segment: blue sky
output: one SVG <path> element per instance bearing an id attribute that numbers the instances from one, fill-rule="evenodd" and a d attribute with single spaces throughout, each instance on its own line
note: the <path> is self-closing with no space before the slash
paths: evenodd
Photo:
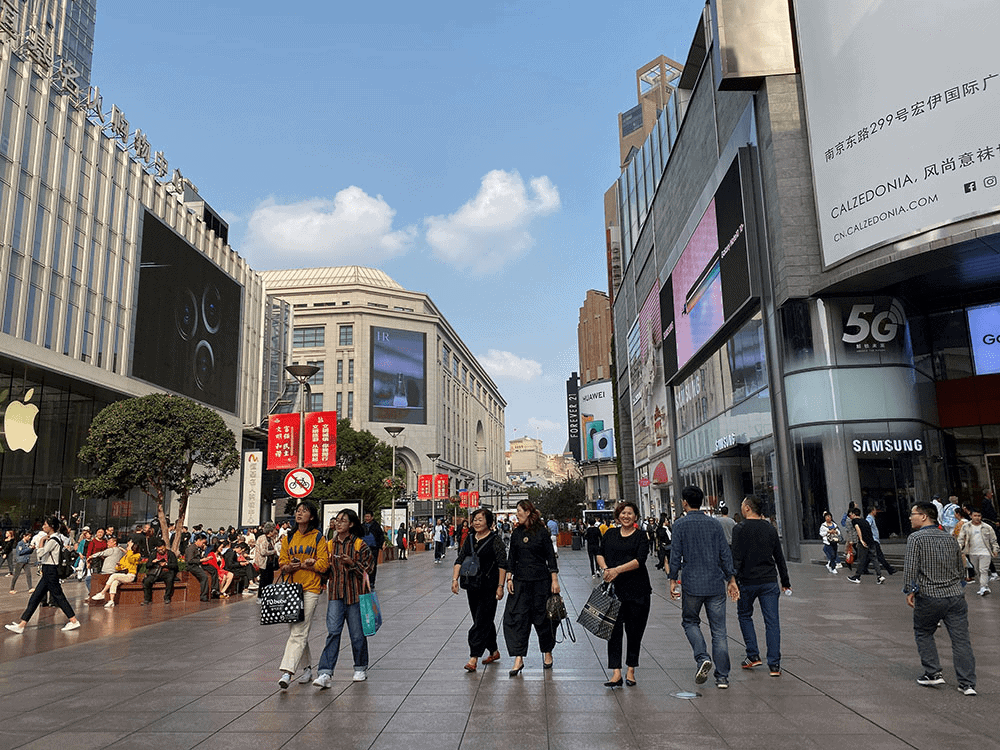
<path id="1" fill-rule="evenodd" d="M 146 3 L 99 0 L 92 83 L 100 87 L 106 105 L 117 104 L 131 121 L 231 224 L 230 243 L 257 269 L 357 264 L 380 267 L 404 287 L 428 293 L 497 384 L 506 400 L 507 439 L 524 435 L 542 438 L 547 453 L 561 452 L 566 442 L 565 379 L 578 368 L 576 326 L 587 288 L 607 288 L 603 223 L 603 194 L 619 174 L 616 116 L 636 103 L 635 70 L 660 53 L 683 63 L 704 2 L 691 0 L 645 3 L 493 2 L 381 3 L 223 1 Z"/>

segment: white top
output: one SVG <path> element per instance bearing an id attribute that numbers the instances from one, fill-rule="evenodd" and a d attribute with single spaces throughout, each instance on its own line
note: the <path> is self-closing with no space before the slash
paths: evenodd
<path id="1" fill-rule="evenodd" d="M 970 523 L 967 532 L 969 543 L 968 554 L 973 555 L 990 555 L 990 551 L 984 541 L 982 532 L 983 524 L 976 525 Z"/>

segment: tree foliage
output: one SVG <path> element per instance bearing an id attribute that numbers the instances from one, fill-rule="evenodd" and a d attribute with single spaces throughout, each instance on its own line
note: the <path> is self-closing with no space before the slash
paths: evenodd
<path id="1" fill-rule="evenodd" d="M 580 506 L 585 500 L 585 482 L 581 479 L 569 479 L 559 484 L 543 488 L 532 487 L 528 489 L 528 497 L 545 519 L 553 518 L 560 522 L 579 518 L 583 515 Z"/>
<path id="2" fill-rule="evenodd" d="M 399 469 L 390 487 L 385 480 L 392 478 L 391 468 L 393 451 L 391 446 L 381 441 L 368 431 L 353 429 L 349 420 L 341 418 L 337 425 L 337 450 L 338 468 L 315 469 L 316 485 L 311 497 L 316 501 L 329 500 L 362 500 L 363 511 L 370 511 L 377 517 L 380 509 L 391 505 L 392 500 L 401 493 L 401 487 L 405 487 L 405 473 Z"/>
<path id="3" fill-rule="evenodd" d="M 79 459 L 92 467 L 93 477 L 76 479 L 75 488 L 80 495 L 103 498 L 123 496 L 135 487 L 156 501 L 161 528 L 166 529 L 165 504 L 171 492 L 178 497 L 178 513 L 174 528 L 178 533 L 183 525 L 190 497 L 230 477 L 238 469 L 240 457 L 233 434 L 217 413 L 185 397 L 157 393 L 116 402 L 104 408 L 92 421 L 87 438 L 79 452 Z M 177 532 L 173 542 L 175 552 L 181 537 Z"/>

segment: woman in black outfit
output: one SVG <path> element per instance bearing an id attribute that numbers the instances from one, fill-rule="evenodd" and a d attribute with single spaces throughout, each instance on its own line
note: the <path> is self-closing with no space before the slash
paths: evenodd
<path id="1" fill-rule="evenodd" d="M 656 547 L 658 559 L 657 569 L 664 570 L 669 576 L 669 563 L 672 535 L 669 522 L 669 516 L 665 513 L 661 513 L 659 525 L 656 530 Z"/>
<path id="2" fill-rule="evenodd" d="M 603 536 L 598 562 L 603 571 L 603 581 L 614 583 L 614 592 L 621 602 L 619 616 L 608 642 L 608 667 L 613 673 L 610 681 L 604 683 L 606 687 L 620 687 L 622 683 L 622 636 L 627 636 L 626 667 L 625 683 L 631 687 L 636 684 L 634 671 L 638 664 L 641 642 L 650 612 L 651 586 L 646 565 L 649 546 L 647 537 L 635 525 L 638 518 L 638 508 L 632 501 L 623 501 L 615 509 L 614 514 L 621 527 L 609 529 Z"/>
<path id="3" fill-rule="evenodd" d="M 555 632 L 546 612 L 546 602 L 549 596 L 560 592 L 555 554 L 547 529 L 541 522 L 540 514 L 529 500 L 522 500 L 516 506 L 518 524 L 512 532 L 508 557 L 507 583 L 509 594 L 503 620 L 504 636 L 509 654 L 515 657 L 514 666 L 510 671 L 510 677 L 518 676 L 523 668 L 531 628 L 534 624 L 543 658 L 543 669 L 551 669 L 553 662 L 552 653 L 555 643 Z"/>
<path id="4" fill-rule="evenodd" d="M 472 531 L 459 549 L 453 573 L 452 592 L 457 595 L 459 591 L 461 565 L 465 559 L 475 553 L 479 561 L 479 573 L 474 584 L 470 582 L 466 589 L 473 622 L 468 634 L 470 658 L 463 668 L 469 672 L 476 672 L 479 658 L 488 650 L 489 654 L 483 661 L 484 665 L 497 661 L 500 657 L 497 640 L 497 632 L 494 620 L 498 603 L 503 597 L 503 589 L 507 566 L 507 555 L 502 541 L 494 530 L 494 515 L 490 509 L 480 508 L 472 513 Z"/>

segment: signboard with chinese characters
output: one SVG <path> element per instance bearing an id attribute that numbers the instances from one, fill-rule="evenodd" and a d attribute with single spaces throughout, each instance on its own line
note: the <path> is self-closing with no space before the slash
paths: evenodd
<path id="1" fill-rule="evenodd" d="M 267 470 L 295 468 L 299 466 L 300 419 L 298 414 L 276 414 L 270 416 L 268 431 L 268 451 Z"/>
<path id="2" fill-rule="evenodd" d="M 263 451 L 246 451 L 243 458 L 242 499 L 241 525 L 245 527 L 256 526 L 260 521 L 260 501 L 261 481 L 263 465 Z"/>
<path id="3" fill-rule="evenodd" d="M 1000 27 L 1000 4 L 993 0 L 965 0 L 951 12 L 944 12 L 938 0 L 794 0 L 816 204 L 824 265 L 829 266 L 876 247 L 933 228 L 997 210 L 1000 205 L 997 112 L 1000 107 L 1000 59 L 996 54 L 996 29 Z M 928 64 L 929 60 L 949 61 L 945 64 Z"/>
<path id="4" fill-rule="evenodd" d="M 480 504 L 478 491 L 470 491 L 468 494 L 468 507 L 473 508 L 478 508 Z"/>
<path id="5" fill-rule="evenodd" d="M 428 500 L 432 499 L 433 482 L 434 478 L 433 475 L 419 475 L 418 479 L 417 496 L 418 500 Z"/>
<path id="6" fill-rule="evenodd" d="M 450 477 L 446 474 L 436 474 L 434 477 L 434 499 L 449 499 L 450 483 Z"/>
<path id="7" fill-rule="evenodd" d="M 312 468 L 332 467 L 336 466 L 336 433 L 337 411 L 307 412 L 304 421 L 305 426 L 304 445 L 304 466 Z"/>
<path id="8" fill-rule="evenodd" d="M 459 490 L 459 506 L 462 508 L 469 508 L 469 492 L 466 490 Z"/>

